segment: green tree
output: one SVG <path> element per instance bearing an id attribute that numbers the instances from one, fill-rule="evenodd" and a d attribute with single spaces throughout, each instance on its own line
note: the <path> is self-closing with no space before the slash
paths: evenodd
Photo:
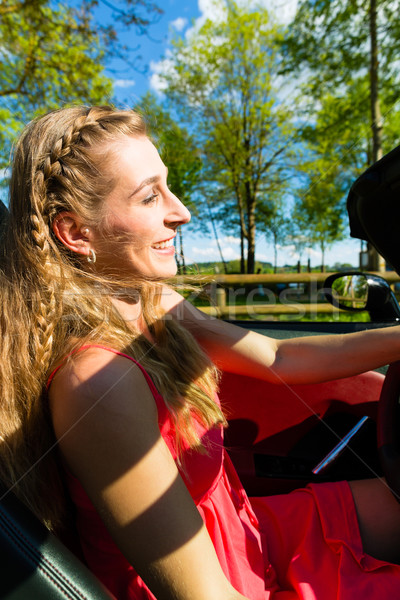
<path id="1" fill-rule="evenodd" d="M 292 249 L 294 254 L 298 256 L 297 270 L 300 274 L 302 266 L 302 258 L 304 253 L 310 246 L 310 242 L 306 231 L 304 231 L 303 222 L 297 220 L 297 214 L 295 210 L 292 210 L 290 217 L 287 224 L 287 234 L 284 245 Z M 311 267 L 308 260 L 307 268 Z"/>
<path id="2" fill-rule="evenodd" d="M 289 220 L 283 197 L 278 197 L 274 198 L 270 198 L 261 205 L 259 211 L 259 229 L 265 233 L 267 240 L 271 241 L 274 249 L 274 263 L 273 268 L 275 274 L 277 271 L 278 251 L 279 245 L 283 244 L 289 232 Z"/>
<path id="3" fill-rule="evenodd" d="M 340 165 L 328 162 L 323 158 L 316 158 L 308 169 L 303 186 L 299 189 L 293 212 L 293 219 L 307 236 L 311 245 L 318 246 L 321 252 L 321 272 L 325 271 L 325 251 L 336 242 L 344 238 L 345 193 L 344 188 L 346 186 L 345 179 L 341 177 Z"/>
<path id="4" fill-rule="evenodd" d="M 216 3 L 216 14 L 221 13 L 223 18 L 212 21 L 208 20 L 192 36 L 175 41 L 164 77 L 167 87 L 165 91 L 171 103 L 190 123 L 203 148 L 204 176 L 214 195 L 214 208 L 221 208 L 221 214 L 225 216 L 224 202 L 228 202 L 236 214 L 235 222 L 239 225 L 241 238 L 247 242 L 247 272 L 254 273 L 257 212 L 257 207 L 267 193 L 269 179 L 282 180 L 287 172 L 292 143 L 293 128 L 291 124 L 292 112 L 284 102 L 278 74 L 280 59 L 279 49 L 284 31 L 272 22 L 267 11 L 260 6 L 250 9 L 235 1 L 224 2 L 220 0 Z M 242 255 L 242 269 L 245 261 Z"/>
<path id="5" fill-rule="evenodd" d="M 0 86 L 0 168 L 7 164 L 11 141 L 22 125 L 39 113 L 73 102 L 104 103 L 112 98 L 112 81 L 104 75 L 104 64 L 110 51 L 119 51 L 115 26 L 99 27 L 93 17 L 98 1 L 86 1 L 71 3 L 56 3 L 49 0 L 0 0 L 0 68 L 2 75 Z M 135 9 L 146 3 L 142 1 L 127 0 L 118 8 L 118 1 L 114 9 L 119 11 L 117 16 L 127 25 L 131 24 L 144 28 L 147 22 Z"/>
<path id="6" fill-rule="evenodd" d="M 396 49 L 400 40 L 400 2 L 395 0 L 301 0 L 298 5 L 297 13 L 285 43 L 289 70 L 297 69 L 303 80 L 302 93 L 308 100 L 305 112 L 312 115 L 322 110 L 325 118 L 319 121 L 326 127 L 315 129 L 315 135 L 330 135 L 338 158 L 354 177 L 363 169 L 380 158 L 384 152 L 389 150 L 400 135 L 397 96 L 394 92 L 400 83 Z"/>

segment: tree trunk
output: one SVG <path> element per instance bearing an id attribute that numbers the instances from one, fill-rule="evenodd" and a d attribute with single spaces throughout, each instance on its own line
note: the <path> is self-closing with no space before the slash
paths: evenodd
<path id="1" fill-rule="evenodd" d="M 182 228 L 181 225 L 178 229 L 179 242 L 180 248 L 180 264 L 182 274 L 186 274 L 187 272 L 185 261 L 184 249 L 183 242 L 183 237 Z"/>
<path id="2" fill-rule="evenodd" d="M 256 231 L 255 212 L 255 203 L 256 202 L 252 201 L 249 212 L 248 221 L 248 244 L 247 267 L 247 274 L 253 274 L 255 270 L 255 235 Z"/>
<path id="3" fill-rule="evenodd" d="M 246 271 L 245 252 L 244 242 L 245 238 L 244 233 L 241 228 L 240 245 L 241 254 L 240 259 L 240 273 L 245 275 Z"/>
<path id="4" fill-rule="evenodd" d="M 325 271 L 325 245 L 323 241 L 320 246 L 321 252 L 321 273 L 324 273 Z"/>
<path id="5" fill-rule="evenodd" d="M 373 139 L 372 153 L 373 163 L 382 158 L 382 122 L 379 98 L 379 66 L 378 51 L 377 28 L 377 11 L 376 0 L 370 0 L 370 94 L 371 116 L 372 133 Z"/>
<path id="6" fill-rule="evenodd" d="M 209 216 L 212 226 L 217 245 L 221 260 L 224 269 L 224 273 L 227 274 L 228 270 L 227 271 L 227 266 L 223 256 L 221 247 L 219 241 L 219 239 L 215 223 L 210 206 L 210 205 L 207 199 L 206 199 Z"/>
<path id="7" fill-rule="evenodd" d="M 244 245 L 244 241 L 247 237 L 247 231 L 244 213 L 243 206 L 243 201 L 240 189 L 240 186 L 239 182 L 235 180 L 234 183 L 238 209 L 240 222 L 241 249 L 240 270 L 241 274 L 245 274 L 246 272 L 245 252 Z"/>
<path id="8" fill-rule="evenodd" d="M 247 181 L 245 185 L 246 195 L 247 217 L 247 232 L 248 234 L 247 238 L 248 242 L 247 267 L 247 274 L 254 274 L 255 268 L 255 237 L 256 231 L 255 208 L 256 204 L 255 199 L 251 191 L 249 182 Z"/>
<path id="9" fill-rule="evenodd" d="M 370 0 L 369 11 L 370 45 L 370 104 L 371 116 L 372 138 L 372 162 L 374 163 L 382 157 L 382 122 L 379 98 L 379 65 L 378 50 L 377 27 L 377 0 Z M 385 269 L 384 261 L 380 257 L 375 248 L 368 242 L 368 270 L 380 271 Z"/>
<path id="10" fill-rule="evenodd" d="M 250 138 L 247 132 L 247 120 L 246 107 L 244 104 L 243 121 L 243 129 L 244 133 L 243 146 L 245 151 L 244 172 L 244 187 L 245 203 L 247 214 L 247 240 L 248 244 L 247 249 L 247 274 L 254 274 L 255 270 L 255 233 L 256 229 L 255 214 L 255 198 L 251 188 L 251 163 L 250 159 L 251 155 L 250 142 Z"/>

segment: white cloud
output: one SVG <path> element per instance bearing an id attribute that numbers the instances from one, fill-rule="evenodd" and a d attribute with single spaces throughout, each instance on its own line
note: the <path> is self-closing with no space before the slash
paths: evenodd
<path id="1" fill-rule="evenodd" d="M 192 253 L 195 253 L 203 256 L 212 255 L 216 253 L 217 251 L 216 249 L 211 247 L 203 248 L 195 247 L 195 246 L 191 248 Z"/>
<path id="2" fill-rule="evenodd" d="M 162 94 L 163 93 L 167 86 L 165 82 L 162 78 L 159 73 L 153 73 L 150 77 L 150 85 L 151 89 L 158 93 Z"/>
<path id="3" fill-rule="evenodd" d="M 321 252 L 317 249 L 309 248 L 308 247 L 306 253 L 308 257 L 312 258 L 313 257 L 319 257 L 321 256 Z"/>
<path id="4" fill-rule="evenodd" d="M 277 22 L 284 24 L 289 23 L 293 18 L 297 8 L 298 0 L 239 0 L 238 3 L 250 9 L 254 7 L 263 6 L 274 16 Z M 205 20 L 209 19 L 213 21 L 224 21 L 225 11 L 223 4 L 220 0 L 198 0 L 198 5 L 201 16 L 195 21 L 195 28 L 201 27 Z"/>
<path id="5" fill-rule="evenodd" d="M 239 245 L 241 241 L 239 237 L 230 236 L 226 236 L 222 238 L 222 242 L 226 244 L 232 244 Z"/>
<path id="6" fill-rule="evenodd" d="M 295 245 L 291 244 L 280 247 L 285 250 L 288 255 L 292 258 L 296 260 L 300 260 L 300 254 L 296 249 Z M 319 252 L 310 247 L 304 247 L 304 248 L 301 253 L 301 257 L 303 260 L 304 256 L 316 256 L 320 254 Z"/>
<path id="7" fill-rule="evenodd" d="M 163 93 L 167 86 L 165 81 L 162 76 L 162 74 L 168 74 L 169 72 L 173 72 L 173 63 L 170 58 L 171 52 L 167 49 L 165 58 L 159 61 L 150 61 L 150 70 L 152 73 L 150 77 L 150 87 L 158 93 Z"/>
<path id="8" fill-rule="evenodd" d="M 228 247 L 224 247 L 220 250 L 222 250 L 222 254 L 225 260 L 231 260 L 238 259 L 240 256 L 239 252 L 235 249 L 229 246 Z"/>
<path id="9" fill-rule="evenodd" d="M 114 87 L 123 88 L 127 88 L 132 87 L 135 85 L 135 81 L 130 79 L 118 79 L 114 81 Z"/>
<path id="10" fill-rule="evenodd" d="M 215 243 L 213 245 L 205 248 L 198 247 L 196 246 L 192 246 L 189 252 L 187 252 L 189 260 L 199 261 L 201 259 L 205 261 L 210 260 L 221 261 L 221 256 L 218 249 Z M 221 249 L 224 260 L 231 260 L 238 259 L 240 255 L 237 249 L 235 249 L 230 246 L 222 246 Z"/>
<path id="11" fill-rule="evenodd" d="M 224 4 L 219 0 L 198 0 L 198 4 L 199 10 L 201 14 L 196 20 L 194 28 L 196 29 L 202 26 L 204 22 L 208 19 L 219 22 L 224 20 L 226 12 Z"/>
<path id="12" fill-rule="evenodd" d="M 268 262 L 272 262 L 272 260 L 271 255 L 266 254 L 261 252 L 260 254 L 256 249 L 256 259 L 257 261 Z"/>
<path id="13" fill-rule="evenodd" d="M 276 21 L 283 24 L 287 24 L 294 18 L 297 8 L 298 0 L 257 0 L 248 2 L 248 3 L 244 0 L 244 3 L 250 5 L 259 5 L 263 6 L 274 15 Z"/>
<path id="14" fill-rule="evenodd" d="M 171 26 L 178 31 L 182 31 L 186 26 L 188 22 L 186 18 L 178 17 L 178 18 L 171 22 Z"/>

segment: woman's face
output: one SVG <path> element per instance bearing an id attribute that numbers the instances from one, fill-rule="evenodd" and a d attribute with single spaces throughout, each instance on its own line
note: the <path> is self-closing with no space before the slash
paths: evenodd
<path id="1" fill-rule="evenodd" d="M 126 137 L 116 144 L 116 163 L 112 166 L 117 182 L 116 186 L 105 202 L 104 210 L 105 236 L 96 235 L 92 243 L 97 256 L 96 270 L 106 270 L 124 275 L 135 273 L 148 277 L 169 277 L 176 274 L 176 269 L 174 239 L 179 225 L 189 222 L 191 213 L 169 189 L 167 183 L 167 169 L 154 146 L 146 136 L 141 137 Z"/>

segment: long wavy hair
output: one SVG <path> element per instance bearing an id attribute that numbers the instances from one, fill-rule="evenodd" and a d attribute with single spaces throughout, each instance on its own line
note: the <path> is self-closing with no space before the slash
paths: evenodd
<path id="1" fill-rule="evenodd" d="M 65 495 L 55 438 L 45 392 L 47 379 L 54 365 L 75 349 L 87 343 L 104 343 L 127 353 L 140 362 L 149 373 L 164 398 L 176 425 L 178 448 L 184 438 L 191 447 L 202 448 L 193 421 L 198 420 L 208 427 L 224 422 L 223 413 L 214 401 L 218 378 L 217 371 L 191 335 L 174 319 L 164 319 L 159 305 L 160 283 L 137 277 L 134 281 L 118 281 L 117 274 L 97 276 L 85 266 L 83 259 L 59 243 L 52 230 L 52 222 L 61 211 L 73 211 L 87 225 L 101 227 L 103 202 L 116 183 L 112 167 L 113 145 L 125 136 L 147 136 L 144 119 L 134 111 L 123 111 L 108 107 L 73 107 L 54 111 L 30 123 L 22 134 L 14 149 L 8 216 L 1 247 L 0 300 L 1 304 L 0 387 L 0 476 L 49 528 L 59 530 L 64 518 Z M 118 312 L 112 300 L 113 294 L 131 287 L 141 296 L 144 318 L 156 342 L 152 344 L 144 336 L 132 331 Z"/>

